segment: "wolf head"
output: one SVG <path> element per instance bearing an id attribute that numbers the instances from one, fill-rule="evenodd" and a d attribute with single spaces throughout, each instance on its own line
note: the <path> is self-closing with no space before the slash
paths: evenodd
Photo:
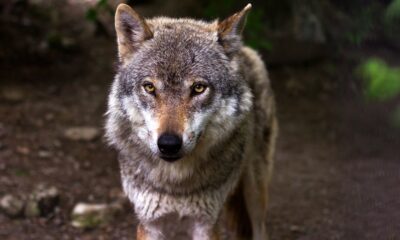
<path id="1" fill-rule="evenodd" d="M 201 152 L 205 155 L 210 148 L 229 136 L 250 110 L 252 103 L 252 96 L 240 68 L 241 32 L 243 28 L 246 14 L 251 6 L 247 6 L 242 10 L 221 22 L 215 21 L 210 23 L 188 19 L 157 18 L 145 20 L 127 5 L 121 4 L 116 11 L 115 23 L 120 64 L 109 99 L 108 116 L 106 129 L 108 140 L 122 151 L 130 150 L 144 154 L 154 161 L 165 160 L 171 162 Z"/>

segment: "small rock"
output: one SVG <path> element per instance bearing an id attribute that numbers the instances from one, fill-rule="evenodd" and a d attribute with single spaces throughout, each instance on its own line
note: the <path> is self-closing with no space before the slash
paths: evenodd
<path id="1" fill-rule="evenodd" d="M 42 150 L 38 152 L 38 156 L 41 158 L 48 158 L 52 156 L 51 152 L 50 151 Z"/>
<path id="2" fill-rule="evenodd" d="M 22 101 L 25 97 L 25 94 L 23 90 L 19 88 L 10 86 L 3 89 L 1 93 L 2 97 L 7 101 L 12 102 L 18 102 Z"/>
<path id="3" fill-rule="evenodd" d="M 52 144 L 53 144 L 54 147 L 59 148 L 62 146 L 61 142 L 58 140 L 54 140 Z"/>
<path id="4" fill-rule="evenodd" d="M 97 128 L 93 127 L 71 127 L 73 128 L 69 128 L 64 131 L 64 135 L 67 139 L 76 141 L 79 140 L 87 141 L 91 141 L 97 138 L 100 134 L 99 130 Z"/>
<path id="5" fill-rule="evenodd" d="M 52 121 L 54 118 L 55 117 L 53 113 L 47 113 L 45 116 L 45 120 L 50 121 Z"/>
<path id="6" fill-rule="evenodd" d="M 77 228 L 81 228 L 88 229 L 106 225 L 115 219 L 116 215 L 122 211 L 123 207 L 119 202 L 108 204 L 100 204 L 78 203 L 74 208 L 72 214 L 72 226 Z"/>
<path id="7" fill-rule="evenodd" d="M 304 231 L 303 230 L 300 226 L 295 225 L 291 225 L 289 229 L 290 229 L 291 233 L 292 232 L 300 233 Z"/>
<path id="8" fill-rule="evenodd" d="M 53 212 L 59 201 L 59 190 L 55 187 L 48 187 L 44 185 L 39 185 L 33 193 L 29 197 L 26 204 L 24 212 L 27 217 L 47 216 L 49 214 Z"/>
<path id="9" fill-rule="evenodd" d="M 38 204 L 38 202 L 34 199 L 29 199 L 26 203 L 24 210 L 24 215 L 27 217 L 36 217 L 40 216 L 40 210 Z"/>
<path id="10" fill-rule="evenodd" d="M 84 161 L 82 167 L 85 169 L 90 169 L 91 165 L 92 164 L 88 161 Z"/>
<path id="11" fill-rule="evenodd" d="M 30 149 L 27 147 L 21 146 L 17 146 L 16 150 L 17 152 L 18 153 L 24 155 L 28 155 L 30 153 Z"/>
<path id="12" fill-rule="evenodd" d="M 22 215 L 23 210 L 24 206 L 24 202 L 19 198 L 9 194 L 7 194 L 0 199 L 0 206 L 1 210 L 9 216 L 12 217 L 16 217 Z"/>

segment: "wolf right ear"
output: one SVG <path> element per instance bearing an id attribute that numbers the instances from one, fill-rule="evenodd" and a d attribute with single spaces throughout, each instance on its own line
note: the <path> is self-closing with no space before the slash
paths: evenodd
<path id="1" fill-rule="evenodd" d="M 118 48 L 119 57 L 121 62 L 123 62 L 132 55 L 142 42 L 149 39 L 153 37 L 153 34 L 145 20 L 145 19 L 135 12 L 132 8 L 125 4 L 120 4 L 116 10 L 115 19 L 115 26 L 117 38 Z"/>
<path id="2" fill-rule="evenodd" d="M 252 6 L 251 4 L 247 4 L 242 10 L 236 13 L 222 21 L 218 23 L 218 39 L 228 54 L 232 54 L 240 49 L 242 44 L 241 39 L 241 35 L 245 25 L 246 17 Z"/>

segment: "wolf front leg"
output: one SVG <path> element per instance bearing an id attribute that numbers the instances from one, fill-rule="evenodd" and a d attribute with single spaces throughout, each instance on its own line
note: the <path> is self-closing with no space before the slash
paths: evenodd
<path id="1" fill-rule="evenodd" d="M 278 123 L 276 117 L 274 116 L 270 118 L 269 125 L 264 130 L 264 141 L 261 142 L 264 144 L 263 150 L 254 155 L 244 172 L 243 177 L 243 194 L 248 215 L 251 223 L 252 235 L 252 240 L 264 240 L 268 239 L 266 228 L 266 219 L 268 203 L 268 192 L 270 180 L 272 173 L 273 162 L 276 139 L 278 132 Z"/>
<path id="2" fill-rule="evenodd" d="M 237 187 L 228 200 L 226 206 L 225 212 L 226 216 L 227 226 L 233 237 L 232 239 L 239 240 L 247 240 L 251 239 L 256 240 L 267 240 L 268 238 L 266 230 L 266 217 L 268 197 L 268 186 L 269 178 L 268 174 L 258 175 L 255 166 L 259 169 L 267 169 L 264 162 L 258 158 L 256 162 L 261 164 L 249 165 L 247 166 Z"/>
<path id="3" fill-rule="evenodd" d="M 220 233 L 217 226 L 216 225 L 211 227 L 206 225 L 196 225 L 193 234 L 193 240 L 221 240 Z M 142 224 L 138 224 L 137 231 L 136 240 L 170 240 L 170 238 L 166 238 L 164 235 L 159 232 L 146 229 Z"/>
<path id="4" fill-rule="evenodd" d="M 194 229 L 193 236 L 193 240 L 221 240 L 219 227 L 218 226 L 217 224 L 212 225 L 204 224 L 196 224 Z"/>
<path id="5" fill-rule="evenodd" d="M 141 223 L 141 224 L 138 225 L 137 229 L 136 240 L 170 240 L 163 234 L 162 230 L 154 226 Z"/>
<path id="6" fill-rule="evenodd" d="M 243 191 L 245 203 L 249 218 L 251 223 L 252 237 L 253 240 L 267 240 L 268 238 L 266 228 L 266 218 L 268 198 L 268 176 L 256 176 L 254 173 L 256 169 L 252 169 L 253 173 L 249 174 L 249 173 L 245 174 L 244 181 L 244 187 Z"/>
<path id="7" fill-rule="evenodd" d="M 235 190 L 228 199 L 228 200 L 225 206 L 224 219 L 226 219 L 227 228 L 231 236 L 230 240 L 231 239 L 236 240 L 245 240 L 252 239 L 252 225 L 250 217 L 246 206 L 244 193 L 243 186 L 244 188 L 243 180 L 241 180 Z"/>
<path id="8" fill-rule="evenodd" d="M 142 224 L 139 224 L 137 227 L 137 231 L 136 240 L 150 240 L 149 236 L 148 235 L 148 234 L 144 228 Z"/>

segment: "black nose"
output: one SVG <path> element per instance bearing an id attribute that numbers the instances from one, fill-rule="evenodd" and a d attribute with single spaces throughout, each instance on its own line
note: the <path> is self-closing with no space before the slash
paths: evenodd
<path id="1" fill-rule="evenodd" d="M 178 153 L 182 146 L 182 139 L 178 136 L 174 134 L 165 133 L 160 136 L 157 142 L 158 147 L 161 153 L 167 156 L 173 156 Z"/>

